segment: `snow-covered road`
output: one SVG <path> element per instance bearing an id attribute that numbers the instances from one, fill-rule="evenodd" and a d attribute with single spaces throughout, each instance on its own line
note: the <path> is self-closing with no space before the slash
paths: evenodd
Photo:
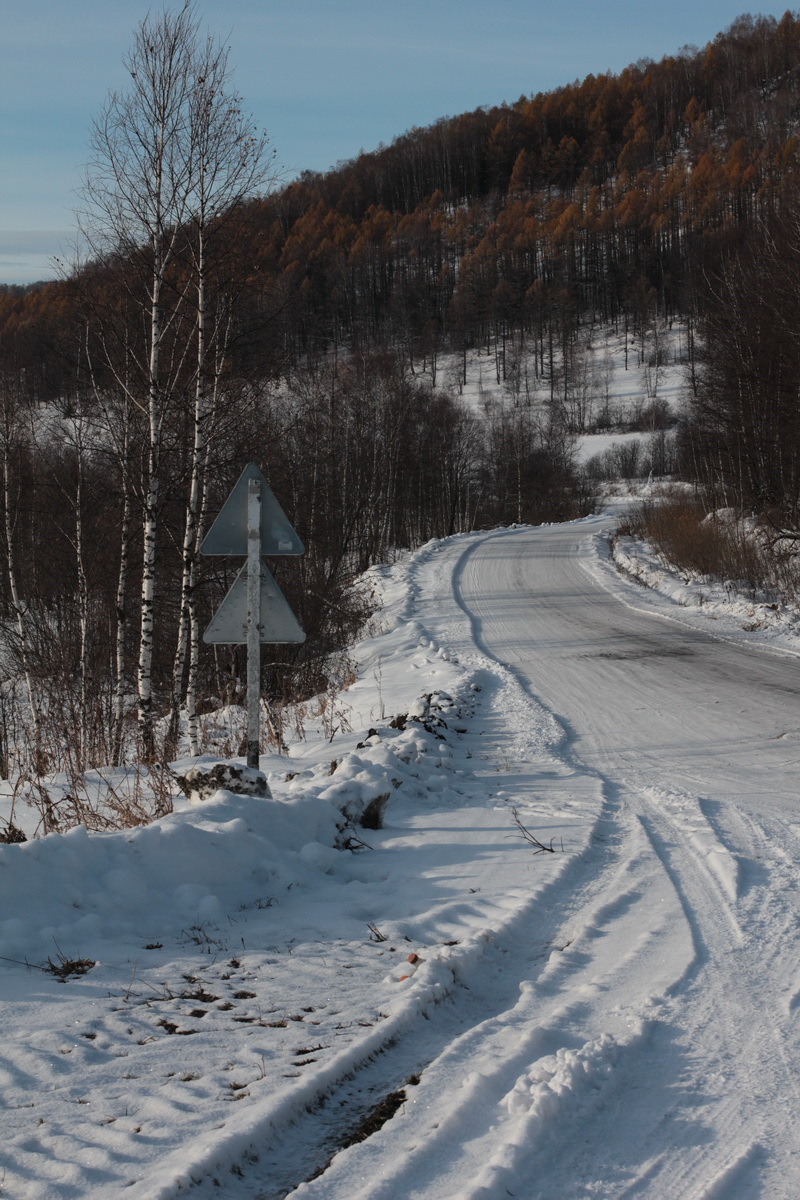
<path id="1" fill-rule="evenodd" d="M 720 613 L 691 614 L 620 577 L 607 559 L 606 518 L 567 525 L 466 535 L 435 543 L 374 577 L 386 600 L 382 617 L 358 649 L 359 679 L 290 757 L 265 759 L 276 800 L 254 801 L 224 793 L 142 830 L 90 837 L 80 832 L 0 849 L 0 996 L 6 1003 L 2 1070 L 6 1141 L 0 1153 L 0 1194 L 35 1200 L 85 1198 L 280 1200 L 571 1200 L 795 1200 L 800 1193 L 800 958 L 800 804 L 800 663 L 791 646 L 752 648 Z M 390 789 L 386 828 L 366 834 L 368 851 L 334 850 L 338 810 Z M 87 976 L 62 983 L 20 965 L 44 959 L 56 942 L 97 962 Z M 555 852 L 535 854 L 514 826 L 514 811 L 524 825 Z"/>
<path id="2" fill-rule="evenodd" d="M 459 599 L 473 622 L 478 643 L 517 672 L 569 730 L 568 754 L 602 778 L 615 860 L 632 866 L 640 828 L 647 838 L 643 875 L 623 916 L 631 929 L 652 930 L 653 884 L 665 905 L 678 898 L 678 920 L 692 940 L 691 961 L 678 959 L 639 1062 L 633 1065 L 625 1099 L 615 1104 L 612 1119 L 584 1131 L 582 1155 L 593 1163 L 586 1179 L 587 1194 L 675 1196 L 795 1196 L 798 1147 L 793 1131 L 800 1112 L 798 1008 L 800 989 L 798 950 L 798 865 L 800 861 L 800 665 L 794 655 L 772 653 L 712 638 L 669 619 L 635 610 L 603 587 L 604 576 L 587 552 L 592 524 L 489 537 L 464 554 L 456 574 Z M 625 982 L 607 992 L 608 1009 L 629 999 Z M 552 1182 L 540 1195 L 568 1195 L 576 1180 L 561 1190 Z M 601 885 L 612 899 L 617 886 L 611 869 Z M 607 1184 L 614 1178 L 626 1180 L 623 1192 Z"/>
<path id="3" fill-rule="evenodd" d="M 795 656 L 719 640 L 664 615 L 638 610 L 636 590 L 619 584 L 594 551 L 599 521 L 500 533 L 451 549 L 453 595 L 468 620 L 474 645 L 511 671 L 556 717 L 567 735 L 557 752 L 572 768 L 598 780 L 604 798 L 584 870 L 559 896 L 561 950 L 543 963 L 517 959 L 521 997 L 501 1016 L 502 1037 L 492 1021 L 451 1046 L 446 1057 L 473 1063 L 467 1097 L 457 1098 L 444 1061 L 430 1065 L 425 1102 L 397 1126 L 395 1154 L 385 1130 L 387 1173 L 373 1144 L 371 1181 L 358 1197 L 521 1197 L 554 1200 L 560 1197 L 797 1197 L 798 1170 L 800 963 L 798 959 L 800 667 Z M 460 641 L 442 618 L 444 597 L 434 590 L 418 599 L 419 620 Z M 307 1195 L 343 1198 L 353 1183 L 354 1161 L 341 1161 L 342 1188 L 332 1173 Z M 436 1110 L 448 1115 L 435 1134 L 428 1133 Z"/>

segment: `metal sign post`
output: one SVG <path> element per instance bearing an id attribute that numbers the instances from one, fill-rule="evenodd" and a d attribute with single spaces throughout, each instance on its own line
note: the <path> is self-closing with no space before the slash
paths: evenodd
<path id="1" fill-rule="evenodd" d="M 259 478 L 250 478 L 248 482 L 247 525 L 247 766 L 257 769 L 259 765 L 260 747 L 260 666 L 261 662 L 260 641 L 261 542 L 261 487 Z"/>
<path id="2" fill-rule="evenodd" d="M 306 636 L 262 559 L 262 555 L 286 556 L 303 554 L 304 548 L 256 464 L 251 463 L 246 466 L 203 541 L 199 551 L 205 555 L 247 555 L 246 562 L 210 622 L 203 636 L 205 643 L 247 645 L 247 766 L 258 769 L 260 749 L 260 707 L 261 643 L 302 644 Z"/>

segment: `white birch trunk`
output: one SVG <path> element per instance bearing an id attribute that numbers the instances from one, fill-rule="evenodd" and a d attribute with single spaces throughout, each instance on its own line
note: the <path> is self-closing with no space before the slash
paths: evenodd
<path id="1" fill-rule="evenodd" d="M 191 616 L 196 578 L 197 555 L 199 548 L 200 514 L 202 499 L 203 470 L 206 459 L 208 412 L 206 389 L 207 366 L 206 361 L 206 312 L 205 233 L 204 223 L 201 219 L 197 233 L 196 270 L 197 275 L 196 292 L 196 369 L 189 493 L 187 501 L 182 548 L 182 572 L 179 623 L 173 673 L 171 706 L 168 735 L 169 754 L 177 753 L 177 749 L 182 694 L 191 652 L 192 621 Z M 194 707 L 196 703 L 196 675 L 192 683 Z M 196 716 L 195 712 L 195 742 L 196 738 Z"/>
<path id="2" fill-rule="evenodd" d="M 148 418 L 149 440 L 147 473 L 143 521 L 143 562 L 141 592 L 141 621 L 137 677 L 139 734 L 141 754 L 145 760 L 152 760 L 155 754 L 154 714 L 152 692 L 152 673 L 156 548 L 159 489 L 160 447 L 160 426 L 159 363 L 161 340 L 161 280 L 157 275 L 154 281 L 150 323 L 150 335 Z"/>
<path id="3" fill-rule="evenodd" d="M 89 693 L 89 589 L 84 556 L 83 505 L 83 425 L 79 418 L 77 425 L 76 457 L 75 528 L 75 543 L 79 631 L 79 706 L 78 768 L 81 772 L 87 768 L 90 742 Z"/>
<path id="4" fill-rule="evenodd" d="M 123 506 L 121 522 L 120 554 L 116 593 L 115 618 L 115 669 L 112 750 L 113 765 L 121 765 L 123 761 L 123 738 L 126 701 L 126 664 L 125 660 L 127 627 L 126 618 L 126 605 L 130 551 L 131 502 L 126 476 L 123 475 Z"/>

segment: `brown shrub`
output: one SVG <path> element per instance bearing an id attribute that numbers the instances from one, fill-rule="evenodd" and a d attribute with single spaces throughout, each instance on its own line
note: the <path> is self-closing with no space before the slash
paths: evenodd
<path id="1" fill-rule="evenodd" d="M 645 501 L 631 509 L 617 531 L 647 540 L 669 564 L 723 582 L 732 582 L 752 595 L 767 595 L 788 602 L 800 595 L 800 567 L 794 554 L 770 547 L 766 539 L 739 520 L 710 513 L 699 497 L 680 495 L 657 501 Z"/>

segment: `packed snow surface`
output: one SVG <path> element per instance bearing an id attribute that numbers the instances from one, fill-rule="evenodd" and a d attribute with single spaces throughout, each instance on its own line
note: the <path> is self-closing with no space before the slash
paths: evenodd
<path id="1" fill-rule="evenodd" d="M 656 563 L 613 566 L 604 516 L 566 525 L 465 535 L 439 542 L 371 575 L 384 603 L 358 652 L 359 679 L 287 755 L 263 757 L 273 800 L 221 793 L 145 827 L 107 835 L 76 831 L 0 848 L 0 986 L 3 1002 L 1 1195 L 15 1200 L 208 1197 L 316 1200 L 565 1200 L 577 1197 L 795 1200 L 800 1193 L 798 884 L 800 723 L 797 640 L 768 613 L 743 613 L 725 597 L 643 588 Z M 364 829 L 357 818 L 372 801 L 386 806 L 383 829 Z"/>

